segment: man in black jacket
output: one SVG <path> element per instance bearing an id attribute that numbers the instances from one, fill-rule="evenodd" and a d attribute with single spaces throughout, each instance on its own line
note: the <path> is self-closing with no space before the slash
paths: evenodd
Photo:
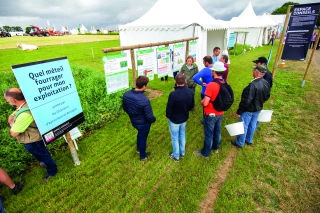
<path id="1" fill-rule="evenodd" d="M 175 78 L 175 85 L 176 83 L 175 91 L 171 92 L 168 99 L 166 110 L 166 117 L 168 118 L 169 128 L 171 135 L 173 152 L 169 152 L 169 157 L 178 163 L 180 157 L 184 157 L 185 153 L 185 146 L 186 140 L 185 133 L 186 125 L 189 115 L 189 111 L 193 109 L 194 105 L 193 92 L 189 88 L 185 86 L 186 82 L 186 77 L 182 73 L 178 73 Z"/>
<path id="2" fill-rule="evenodd" d="M 252 141 L 256 127 L 257 121 L 259 114 L 263 107 L 264 102 L 268 100 L 270 96 L 270 87 L 267 81 L 262 78 L 266 72 L 266 67 L 262 66 L 263 65 L 253 66 L 253 76 L 254 78 L 248 86 L 243 90 L 240 103 L 237 112 L 237 116 L 240 117 L 240 121 L 244 121 L 244 134 L 237 136 L 236 141 L 231 142 L 234 146 L 239 147 L 243 147 L 245 143 L 252 146 Z"/>
<path id="3" fill-rule="evenodd" d="M 150 153 L 146 153 L 146 144 L 148 135 L 150 130 L 151 124 L 157 121 L 153 114 L 151 105 L 149 99 L 143 94 L 146 89 L 149 79 L 144 76 L 139 76 L 136 80 L 136 88 L 126 92 L 123 97 L 123 104 L 122 106 L 124 110 L 129 116 L 132 124 L 134 128 L 138 129 L 137 140 L 137 153 L 140 153 L 140 160 L 142 161 L 146 160 Z"/>
<path id="4" fill-rule="evenodd" d="M 253 61 L 254 64 L 255 62 L 256 66 L 261 65 L 266 67 L 266 72 L 263 77 L 269 84 L 270 88 L 270 90 L 271 90 L 273 82 L 272 73 L 268 70 L 267 66 L 268 60 L 264 57 L 259 57 L 258 59 Z"/>

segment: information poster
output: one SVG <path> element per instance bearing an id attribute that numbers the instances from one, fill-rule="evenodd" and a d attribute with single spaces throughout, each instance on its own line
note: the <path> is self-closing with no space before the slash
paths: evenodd
<path id="1" fill-rule="evenodd" d="M 13 71 L 30 109 L 44 142 L 48 144 L 60 137 L 84 121 L 84 116 L 80 101 L 67 57 L 59 58 L 12 66 Z"/>
<path id="2" fill-rule="evenodd" d="M 160 78 L 168 75 L 170 68 L 170 50 L 168 46 L 164 47 L 157 48 L 157 55 L 158 77 Z"/>
<path id="3" fill-rule="evenodd" d="M 234 47 L 236 40 L 236 33 L 230 33 L 228 43 L 228 48 L 230 49 Z"/>
<path id="4" fill-rule="evenodd" d="M 120 54 L 107 56 L 103 56 L 102 60 L 103 60 L 106 79 L 106 82 L 107 94 L 110 94 L 129 88 L 129 84 L 128 69 L 127 56 L 122 53 Z"/>
<path id="5" fill-rule="evenodd" d="M 153 60 L 154 58 L 154 48 L 146 48 L 148 49 L 137 50 L 136 53 L 136 61 L 138 73 L 138 76 L 146 76 L 150 79 L 148 80 L 153 80 L 154 78 L 155 65 Z"/>
<path id="6" fill-rule="evenodd" d="M 284 48 L 283 53 L 281 59 L 286 60 L 305 60 L 307 54 L 308 48 L 314 29 L 318 16 L 320 5 L 320 3 L 315 3 L 313 4 L 300 4 L 294 5 L 293 11 L 291 14 L 286 34 Z"/>
<path id="7" fill-rule="evenodd" d="M 196 59 L 196 55 L 197 47 L 196 49 L 197 45 L 197 41 L 190 41 L 189 44 L 189 56 L 190 54 L 193 58 L 195 63 L 197 61 Z"/>
<path id="8" fill-rule="evenodd" d="M 173 49 L 174 56 L 173 57 L 173 72 L 180 71 L 181 69 L 181 68 L 185 62 L 185 57 L 186 59 L 185 52 L 185 47 L 184 43 L 177 43 L 179 44 L 174 44 Z"/>

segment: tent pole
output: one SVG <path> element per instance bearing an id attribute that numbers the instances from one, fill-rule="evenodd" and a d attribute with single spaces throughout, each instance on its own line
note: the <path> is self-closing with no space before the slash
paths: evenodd
<path id="1" fill-rule="evenodd" d="M 287 9 L 287 12 L 285 21 L 283 30 L 281 36 L 278 49 L 272 73 L 272 77 L 275 78 L 276 70 L 276 69 L 278 65 L 278 63 L 280 59 L 284 44 L 283 45 L 284 35 L 286 33 L 287 27 L 288 24 L 290 11 L 292 7 L 292 5 L 289 5 Z"/>

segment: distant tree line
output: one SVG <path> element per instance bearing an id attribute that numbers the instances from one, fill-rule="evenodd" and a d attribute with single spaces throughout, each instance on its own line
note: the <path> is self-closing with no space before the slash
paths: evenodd
<path id="1" fill-rule="evenodd" d="M 8 32 L 18 32 L 21 31 L 19 32 L 23 31 L 22 27 L 18 26 L 3 26 L 2 28 Z"/>

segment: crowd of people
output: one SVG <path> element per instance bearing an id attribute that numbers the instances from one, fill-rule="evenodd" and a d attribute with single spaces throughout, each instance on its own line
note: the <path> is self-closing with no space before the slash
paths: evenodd
<path id="1" fill-rule="evenodd" d="M 196 84 L 202 87 L 200 95 L 203 109 L 200 122 L 203 124 L 204 132 L 204 141 L 202 150 L 195 150 L 193 153 L 197 156 L 208 158 L 212 150 L 215 154 L 219 152 L 221 137 L 221 124 L 225 110 L 216 107 L 218 101 L 228 97 L 223 97 L 222 89 L 225 85 L 229 85 L 227 81 L 229 71 L 228 62 L 228 56 L 223 54 L 220 57 L 220 47 L 214 47 L 212 56 L 205 56 L 203 59 L 204 68 L 198 71 L 198 66 L 193 60 L 192 56 L 188 56 L 179 73 L 175 74 L 175 84 L 174 91 L 170 93 L 168 99 L 166 107 L 166 116 L 168 120 L 169 131 L 171 135 L 172 151 L 169 152 L 169 156 L 173 161 L 177 162 L 186 155 L 185 147 L 186 143 L 186 126 L 190 112 L 195 113 L 194 108 L 196 104 L 194 100 Z M 235 115 L 239 117 L 239 120 L 244 122 L 244 134 L 237 136 L 235 141 L 231 141 L 232 145 L 238 148 L 242 148 L 245 144 L 252 145 L 255 131 L 258 125 L 257 119 L 260 112 L 263 108 L 264 103 L 269 99 L 272 86 L 272 74 L 267 68 L 267 59 L 264 57 L 260 57 L 253 61 L 252 74 L 253 80 L 243 90 L 240 103 Z M 143 93 L 146 89 L 149 81 L 147 77 L 143 76 L 139 76 L 136 80 L 136 87 L 131 90 L 126 92 L 123 97 L 123 109 L 129 115 L 132 125 L 137 131 L 136 147 L 137 153 L 140 153 L 140 160 L 144 161 L 148 159 L 151 153 L 146 151 L 147 138 L 152 124 L 156 121 L 149 99 Z"/>
<path id="2" fill-rule="evenodd" d="M 169 94 L 168 101 L 166 107 L 166 115 L 171 136 L 172 146 L 172 151 L 169 152 L 169 156 L 173 161 L 177 162 L 186 155 L 185 147 L 186 143 L 186 126 L 189 116 L 189 112 L 195 113 L 194 108 L 197 103 L 195 103 L 196 84 L 202 87 L 200 95 L 203 108 L 201 122 L 204 128 L 204 138 L 203 149 L 192 152 L 196 155 L 207 159 L 213 149 L 215 153 L 219 152 L 221 137 L 221 132 L 220 128 L 223 117 L 224 111 L 220 110 L 215 107 L 223 85 L 229 85 L 227 81 L 229 71 L 228 62 L 228 56 L 223 54 L 220 57 L 220 47 L 215 47 L 213 51 L 213 56 L 205 56 L 203 59 L 204 68 L 199 71 L 197 65 L 194 61 L 192 56 L 188 56 L 185 63 L 175 77 L 175 90 Z M 21 90 L 17 88 L 8 88 L 4 94 L 4 99 L 11 105 L 17 108 L 8 118 L 8 123 L 10 127 L 10 135 L 18 140 L 18 142 L 24 145 L 25 149 L 37 159 L 42 167 L 46 168 L 47 172 L 46 176 L 41 180 L 42 184 L 47 182 L 50 178 L 56 175 L 58 171 L 56 164 L 43 142 L 39 131 L 23 94 Z M 243 91 L 238 109 L 236 113 L 240 120 L 244 122 L 244 126 L 245 134 L 237 136 L 237 140 L 230 143 L 239 148 L 243 147 L 245 143 L 252 146 L 254 133 L 257 125 L 257 118 L 265 102 L 270 96 L 270 90 L 272 86 L 272 77 L 270 71 L 266 68 L 267 60 L 265 57 L 260 57 L 252 62 L 256 63 L 252 70 L 253 79 Z M 149 134 L 152 123 L 156 122 L 149 99 L 144 94 L 148 84 L 149 80 L 146 76 L 139 76 L 136 80 L 136 87 L 126 92 L 123 96 L 123 109 L 129 116 L 133 127 L 138 131 L 136 141 L 136 151 L 140 156 L 140 160 L 144 161 L 148 159 L 151 153 L 146 151 L 148 134 Z M 22 190 L 24 182 L 14 183 L 7 173 L 0 167 L 0 181 L 10 188 L 15 195 Z M 0 196 L 0 213 L 4 213 Z"/>

